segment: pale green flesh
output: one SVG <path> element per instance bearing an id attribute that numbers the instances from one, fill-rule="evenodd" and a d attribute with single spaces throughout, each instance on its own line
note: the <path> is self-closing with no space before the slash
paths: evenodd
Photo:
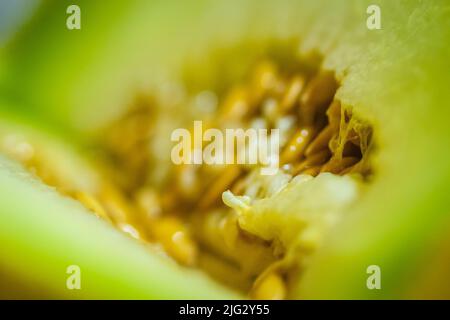
<path id="1" fill-rule="evenodd" d="M 38 86 L 37 95 L 30 98 L 29 105 L 40 107 L 53 118 L 80 119 L 69 115 L 76 111 L 89 119 L 97 119 L 106 111 L 123 104 L 128 88 L 121 87 L 124 77 L 152 80 L 141 70 L 159 65 L 172 76 L 183 62 L 183 56 L 193 51 L 200 56 L 212 42 L 228 47 L 247 38 L 298 36 L 303 39 L 302 50 L 315 48 L 325 56 L 324 66 L 336 70 L 342 85 L 337 97 L 373 124 L 379 148 L 374 156 L 375 172 L 370 189 L 334 230 L 298 285 L 297 298 L 406 298 L 414 276 L 422 270 L 423 256 L 430 244 L 439 240 L 439 236 L 450 228 L 448 190 L 450 183 L 450 150 L 449 117 L 450 49 L 447 44 L 450 37 L 450 5 L 439 1 L 378 1 L 382 9 L 383 30 L 369 32 L 365 27 L 365 10 L 370 1 L 278 1 L 275 5 L 260 1 L 248 2 L 235 19 L 233 8 L 239 7 L 237 0 L 222 7 L 204 3 L 184 13 L 178 21 L 173 7 L 163 10 L 165 5 L 158 5 L 159 19 L 153 23 L 129 18 L 137 36 L 146 30 L 151 34 L 157 32 L 155 25 L 161 23 L 160 28 L 182 29 L 193 34 L 188 43 L 185 38 L 174 36 L 168 42 L 158 42 L 158 50 L 140 51 L 141 37 L 127 39 L 120 37 L 116 48 L 111 45 L 85 46 L 101 57 L 108 56 L 106 60 L 63 46 L 67 57 L 59 57 L 56 64 L 41 51 L 42 56 L 30 71 L 20 68 L 20 59 L 33 60 L 35 49 L 18 48 L 22 55 L 15 61 L 17 70 L 5 70 L 4 82 L 20 83 L 21 76 L 27 78 L 23 91 Z M 33 273 L 43 272 L 38 285 L 62 295 L 73 293 L 58 289 L 65 284 L 64 266 L 74 257 L 59 243 L 68 236 L 72 254 L 93 272 L 92 280 L 95 286 L 85 291 L 86 297 L 187 297 L 211 297 L 217 286 L 209 283 L 201 286 L 192 285 L 188 277 L 177 276 L 178 272 L 170 272 L 145 252 L 112 230 L 100 227 L 93 217 L 75 217 L 76 209 L 69 209 L 55 195 L 35 190 L 33 186 L 2 170 L 0 189 L 2 193 L 16 196 L 0 198 L 2 238 L 6 245 L 3 257 L 11 255 L 11 259 L 1 264 L 10 267 L 16 262 L 24 268 L 16 271 L 19 275 L 39 280 Z M 373 264 L 380 265 L 383 273 L 383 291 L 368 290 L 366 286 L 366 267 Z M 47 77 L 44 71 L 54 68 L 60 71 L 64 61 L 83 56 L 90 66 L 100 62 L 99 68 L 73 69 Z M 113 68 L 117 59 L 123 58 L 125 46 L 131 52 L 140 52 L 140 56 L 131 58 L 119 68 Z M 219 28 L 220 32 L 207 27 L 211 21 L 230 28 Z M 75 131 L 80 129 L 79 122 L 63 124 Z M 97 105 L 99 91 L 109 98 Z M 94 264 L 92 258 L 94 248 L 101 258 Z M 110 256 L 105 249 L 108 241 L 108 248 L 118 247 Z M 262 8 L 256 18 L 251 9 Z M 62 280 L 51 280 L 59 271 Z M 29 234 L 45 241 L 33 241 Z M 281 27 L 277 29 L 271 27 L 281 21 Z M 29 260 L 39 267 L 27 266 Z M 66 224 L 73 217 L 76 224 Z M 216 297 L 228 297 L 221 294 L 219 289 Z M 95 37 L 87 31 L 86 38 Z M 251 30 L 243 36 L 242 30 Z M 144 262 L 154 268 L 142 266 Z"/>
<path id="2" fill-rule="evenodd" d="M 1 270 L 11 283 L 9 288 L 2 287 L 2 296 L 59 298 L 144 299 L 233 299 L 239 296 L 214 283 L 199 272 L 183 269 L 172 262 L 156 256 L 150 252 L 148 248 L 114 229 L 104 221 L 100 220 L 74 200 L 63 197 L 31 176 L 16 164 L 4 158 L 0 158 L 0 195 L 0 206 L 2 210 L 0 217 L 0 241 L 2 245 Z M 79 265 L 81 272 L 81 290 L 67 290 L 66 282 L 70 275 L 65 272 L 70 265 Z M 13 282 L 18 279 L 27 285 L 24 289 Z"/>

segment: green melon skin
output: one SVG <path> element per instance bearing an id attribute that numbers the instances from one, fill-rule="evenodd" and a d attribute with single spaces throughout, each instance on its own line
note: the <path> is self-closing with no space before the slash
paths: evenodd
<path id="1" fill-rule="evenodd" d="M 79 1 L 86 9 L 86 16 L 99 18 L 100 23 L 86 22 L 82 33 L 74 34 L 57 28 L 63 22 L 58 12 L 66 4 L 51 2 L 51 10 L 44 8 L 14 41 L 1 51 L 0 86 L 1 98 L 7 101 L 0 110 L 6 113 L 20 113 L 41 127 L 52 127 L 58 133 L 87 138 L 91 129 L 126 102 L 130 87 L 125 83 L 153 83 L 164 77 L 175 77 L 187 57 L 203 57 L 211 46 L 229 47 L 246 40 L 299 37 L 302 51 L 316 50 L 324 56 L 324 67 L 335 70 L 342 85 L 338 92 L 339 99 L 373 124 L 377 149 L 374 155 L 374 177 L 366 194 L 353 206 L 313 258 L 308 269 L 296 286 L 294 298 L 319 299 L 450 298 L 448 259 L 443 258 L 450 248 L 447 241 L 450 228 L 450 201 L 448 195 L 450 184 L 450 130 L 448 124 L 450 117 L 450 46 L 450 4 L 445 1 L 377 1 L 382 11 L 382 29 L 370 31 L 366 28 L 366 7 L 374 1 L 235 1 L 164 2 L 148 1 L 113 2 L 110 9 L 96 1 Z M 21 178 L 21 171 L 3 160 L 0 172 L 0 238 L 6 245 L 0 260 L 0 268 L 8 279 L 17 279 L 46 297 L 73 297 L 78 294 L 85 298 L 100 297 L 140 298 L 229 297 L 227 292 L 201 277 L 188 276 L 176 268 L 170 268 L 121 235 L 83 214 L 82 209 L 28 179 Z M 64 290 L 65 268 L 75 258 L 81 263 L 92 286 L 75 293 Z M 368 265 L 379 265 L 382 273 L 382 290 L 368 290 L 366 285 Z M 27 107 L 12 110 L 10 103 Z M 432 267 L 435 260 L 445 267 Z M 208 74 L 207 66 L 198 72 Z M 109 11 L 111 19 L 103 18 Z"/>

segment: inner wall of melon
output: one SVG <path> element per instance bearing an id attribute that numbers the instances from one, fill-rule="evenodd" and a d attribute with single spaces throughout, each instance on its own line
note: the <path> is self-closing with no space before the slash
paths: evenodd
<path id="1" fill-rule="evenodd" d="M 149 93 L 139 93 L 124 115 L 100 130 L 85 153 L 94 172 L 87 186 L 65 176 L 47 161 L 48 154 L 30 139 L 3 132 L 1 151 L 18 160 L 45 182 L 64 194 L 78 200 L 96 215 L 148 246 L 149 250 L 187 267 L 201 269 L 218 281 L 257 299 L 281 299 L 290 297 L 290 284 L 301 279 L 302 271 L 308 267 L 308 259 L 319 247 L 322 239 L 348 207 L 359 197 L 362 185 L 367 184 L 373 174 L 370 159 L 373 138 L 370 124 L 353 115 L 350 107 L 344 107 L 334 98 L 339 85 L 333 71 L 322 69 L 320 56 L 314 53 L 299 55 L 296 41 L 272 42 L 262 44 L 244 44 L 233 48 L 214 51 L 202 65 L 192 62 L 188 64 L 179 83 L 164 83 Z M 170 130 L 176 127 L 191 128 L 194 120 L 202 120 L 205 127 L 223 129 L 230 128 L 280 128 L 280 169 L 275 176 L 261 176 L 258 165 L 174 165 L 170 160 Z M 253 54 L 240 55 L 245 51 Z"/>

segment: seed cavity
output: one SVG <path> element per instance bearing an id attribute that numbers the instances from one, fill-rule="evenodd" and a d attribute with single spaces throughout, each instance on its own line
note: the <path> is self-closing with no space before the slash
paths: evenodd
<path id="1" fill-rule="evenodd" d="M 354 115 L 351 107 L 343 106 L 335 97 L 339 82 L 332 71 L 322 69 L 318 60 L 298 56 L 294 48 L 282 46 L 284 60 L 269 50 L 256 60 L 241 81 L 218 90 L 211 86 L 183 95 L 172 93 L 177 100 L 173 102 L 165 89 L 164 95 L 156 90 L 152 95 L 140 95 L 125 114 L 100 132 L 90 147 L 99 178 L 90 190 L 82 190 L 47 166 L 45 157 L 31 141 L 21 137 L 18 143 L 10 143 L 15 136 L 1 135 L 0 150 L 14 157 L 48 184 L 57 187 L 60 192 L 78 201 L 99 217 L 141 242 L 148 244 L 151 251 L 162 251 L 183 266 L 200 268 L 217 280 L 247 293 L 254 299 L 283 299 L 289 297 L 289 283 L 286 279 L 294 266 L 288 262 L 286 248 L 276 239 L 265 239 L 239 226 L 239 214 L 248 213 L 254 201 L 265 199 L 284 191 L 289 183 L 299 183 L 312 179 L 322 173 L 331 173 L 335 175 L 356 175 L 364 181 L 373 174 L 370 159 L 373 146 L 373 133 L 370 124 Z M 207 126 L 222 129 L 259 127 L 280 129 L 281 171 L 274 176 L 262 177 L 256 167 L 243 165 L 172 165 L 163 154 L 169 154 L 167 129 L 184 122 L 192 124 L 187 106 L 196 105 L 195 117 L 201 117 Z M 319 238 L 318 229 L 312 228 L 301 237 L 304 251 L 313 251 Z M 176 110 L 182 116 L 171 115 L 168 110 Z"/>

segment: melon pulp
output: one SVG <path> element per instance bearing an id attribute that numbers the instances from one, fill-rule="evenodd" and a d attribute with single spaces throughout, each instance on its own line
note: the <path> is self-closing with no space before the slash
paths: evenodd
<path id="1" fill-rule="evenodd" d="M 449 82 L 449 75 L 441 70 L 448 70 L 449 49 L 444 45 L 449 36 L 448 6 L 437 1 L 381 2 L 383 29 L 378 31 L 365 30 L 365 8 L 370 4 L 363 1 L 349 1 L 344 4 L 331 1 L 318 1 L 313 4 L 299 1 L 295 4 L 266 2 L 257 9 L 255 3 L 249 2 L 238 21 L 233 21 L 233 8 L 240 6 L 230 2 L 224 11 L 208 3 L 185 14 L 193 29 L 208 25 L 212 21 L 230 27 L 220 31 L 211 31 L 195 38 L 199 52 L 211 42 L 229 44 L 244 38 L 300 36 L 303 50 L 316 49 L 325 57 L 323 64 L 327 69 L 335 70 L 342 86 L 338 92 L 338 98 L 373 124 L 378 146 L 374 165 L 376 174 L 366 195 L 356 204 L 317 254 L 298 288 L 297 297 L 386 298 L 410 296 L 409 289 L 415 285 L 409 280 L 423 269 L 428 248 L 438 241 L 448 228 L 448 201 L 445 193 L 450 183 L 450 175 L 447 163 L 449 138 L 447 125 L 449 94 L 446 88 Z M 72 97 L 80 88 L 79 84 L 67 83 L 57 97 L 51 92 L 51 81 L 60 81 L 74 75 L 61 73 L 49 80 L 39 71 L 45 68 L 51 69 L 52 62 L 43 58 L 29 71 L 18 68 L 19 63 L 12 58 L 12 68 L 6 74 L 6 84 L 15 83 L 22 76 L 27 76 L 27 82 L 22 90 L 31 93 L 33 85 L 42 80 L 44 90 L 26 96 L 30 105 L 45 105 L 48 97 L 49 103 L 45 113 L 55 116 L 56 104 L 62 96 Z M 173 36 L 170 45 L 162 46 L 159 50 L 176 48 L 170 57 L 154 56 L 152 61 L 163 61 L 168 70 L 176 70 L 179 62 L 192 44 Z M 366 267 L 373 264 L 380 265 L 383 273 L 383 291 L 368 291 L 365 287 Z M 81 96 L 76 106 L 85 105 L 84 116 L 96 118 L 101 111 L 90 108 L 96 100 L 92 89 L 81 90 Z M 172 7 L 163 13 L 165 23 L 173 27 L 182 27 L 186 21 L 174 21 Z M 77 70 L 75 78 L 82 83 L 94 77 L 94 71 Z M 214 77 L 206 64 L 197 70 L 207 80 Z M 19 56 L 32 60 L 35 50 L 25 50 L 23 44 Z M 109 83 L 102 92 L 110 92 L 117 88 L 117 83 Z M 114 69 L 101 72 L 105 78 L 110 73 L 116 75 L 124 71 Z M 17 241 L 24 241 L 24 248 L 33 248 L 33 243 L 25 243 L 25 238 L 17 236 Z M 248 34 L 242 35 L 241 29 L 248 24 L 252 25 Z M 75 106 L 65 98 L 65 112 Z M 72 130 L 79 130 L 79 123 L 67 123 Z M 20 217 L 28 210 L 18 210 L 10 212 Z M 3 199 L 1 208 L 15 208 Z M 33 219 L 22 223 L 32 228 Z M 21 198 L 13 197 L 7 201 L 19 202 Z M 9 97 L 14 100 L 14 90 L 9 90 Z M 6 232 L 8 239 L 16 236 Z M 101 86 L 99 79 L 93 86 Z M 278 24 L 279 30 L 270 27 Z M 24 267 L 21 274 L 28 274 Z M 261 11 L 255 18 L 255 10 Z"/>

